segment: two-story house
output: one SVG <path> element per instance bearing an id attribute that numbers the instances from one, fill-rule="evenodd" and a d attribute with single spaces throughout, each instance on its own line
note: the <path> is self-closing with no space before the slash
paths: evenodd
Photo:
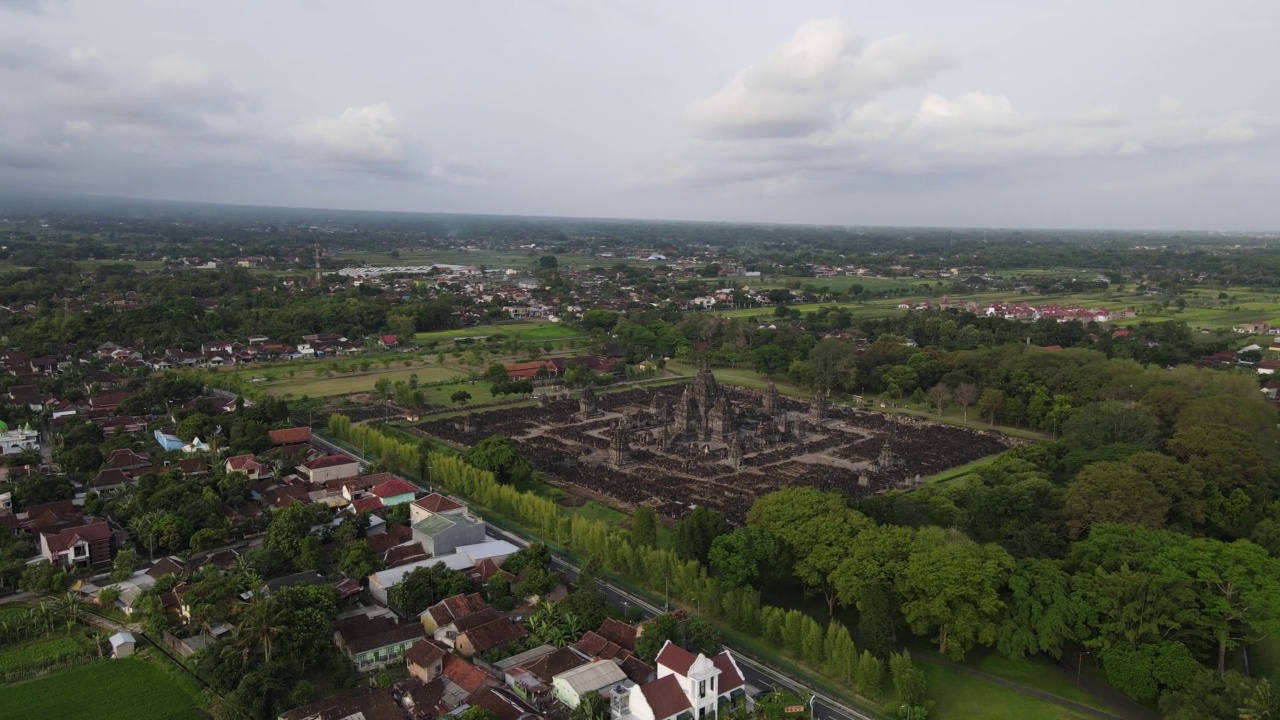
<path id="1" fill-rule="evenodd" d="M 743 676 L 731 654 L 727 650 L 711 658 L 700 653 L 695 655 L 667 640 L 656 657 L 657 679 L 646 684 L 627 687 L 617 686 L 610 699 L 612 720 L 702 720 L 716 715 L 720 702 L 733 702 L 741 699 L 750 711 L 754 703 L 746 694 Z"/>
<path id="2" fill-rule="evenodd" d="M 96 521 L 83 525 L 66 528 L 53 532 L 43 532 L 39 533 L 41 554 L 49 562 L 55 565 L 67 567 L 78 565 L 100 565 L 111 561 L 112 532 L 106 521 Z"/>

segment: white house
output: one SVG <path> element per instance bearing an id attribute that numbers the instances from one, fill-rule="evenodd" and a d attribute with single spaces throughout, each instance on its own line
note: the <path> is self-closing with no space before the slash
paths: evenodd
<path id="1" fill-rule="evenodd" d="M 108 638 L 112 648 L 112 657 L 117 659 L 132 656 L 136 644 L 134 636 L 127 632 L 119 632 Z"/>
<path id="2" fill-rule="evenodd" d="M 657 679 L 644 685 L 628 687 L 614 686 L 611 695 L 611 720 L 700 720 L 715 716 L 719 703 L 742 700 L 749 712 L 753 707 L 752 699 L 747 697 L 743 676 L 731 654 L 727 650 L 711 658 L 701 654 L 695 655 L 667 641 L 656 657 Z"/>

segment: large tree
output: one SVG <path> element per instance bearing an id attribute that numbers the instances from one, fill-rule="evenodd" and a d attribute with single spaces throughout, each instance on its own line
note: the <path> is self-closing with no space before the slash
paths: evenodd
<path id="1" fill-rule="evenodd" d="M 1157 528 L 1164 526 L 1171 504 L 1170 500 L 1158 492 L 1151 480 L 1127 464 L 1115 462 L 1100 462 L 1088 466 L 1077 475 L 1067 488 L 1064 509 L 1070 534 L 1077 538 L 1095 523 L 1125 523 Z"/>
<path id="2" fill-rule="evenodd" d="M 895 587 L 904 600 L 901 609 L 905 619 L 917 636 L 935 630 L 939 653 L 959 661 L 975 643 L 993 644 L 997 637 L 999 615 L 1004 606 L 1000 593 L 1014 565 L 1013 559 L 999 546 L 978 544 L 965 541 L 953 541 L 944 545 L 912 555 L 895 582 Z"/>
<path id="3" fill-rule="evenodd" d="M 758 588 L 774 583 L 786 572 L 788 551 L 784 543 L 769 531 L 756 527 L 741 527 L 729 534 L 717 537 L 713 543 L 709 555 L 709 563 L 712 570 L 720 577 L 733 585 L 751 585 Z"/>
<path id="4" fill-rule="evenodd" d="M 1280 631 L 1280 559 L 1272 557 L 1263 549 L 1246 540 L 1227 543 L 1208 538 L 1196 538 L 1169 548 L 1153 566 L 1158 571 L 1185 575 L 1196 592 L 1196 602 L 1200 615 L 1195 623 L 1217 644 L 1217 671 L 1220 676 L 1225 673 L 1227 652 L 1242 643 L 1248 644 Z"/>
<path id="5" fill-rule="evenodd" d="M 498 482 L 506 484 L 516 484 L 525 483 L 532 479 L 534 470 L 531 464 L 520 452 L 514 441 L 508 437 L 500 435 L 493 435 L 479 442 L 463 454 L 463 459 L 472 466 L 492 472 Z"/>
<path id="6" fill-rule="evenodd" d="M 680 558 L 687 560 L 696 560 L 701 563 L 707 563 L 710 550 L 716 538 L 729 533 L 731 528 L 720 512 L 711 508 L 698 507 L 687 516 L 676 523 L 673 535 L 673 549 Z"/>
<path id="7" fill-rule="evenodd" d="M 861 531 L 872 526 L 872 522 L 860 513 L 849 508 L 843 496 L 802 487 L 783 489 L 762 497 L 755 502 L 748 514 L 748 526 L 765 530 L 782 540 L 790 550 L 795 575 L 800 579 L 808 593 L 817 593 L 823 596 L 830 614 L 834 614 L 838 591 L 834 576 L 847 553 L 850 544 Z"/>
<path id="8" fill-rule="evenodd" d="M 997 645 L 1001 653 L 1012 658 L 1020 658 L 1027 654 L 1044 653 L 1061 659 L 1063 645 L 1076 639 L 1079 615 L 1077 601 L 1073 596 L 1070 576 L 1054 561 L 1041 559 L 1024 559 L 1019 561 L 1007 580 L 1008 591 L 1004 616 L 1000 624 Z"/>

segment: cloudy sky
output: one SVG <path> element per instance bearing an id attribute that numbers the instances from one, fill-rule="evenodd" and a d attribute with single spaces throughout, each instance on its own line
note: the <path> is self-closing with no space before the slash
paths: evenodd
<path id="1" fill-rule="evenodd" d="M 0 0 L 0 193 L 27 188 L 180 200 L 362 209 L 849 224 L 1242 229 L 1280 230 L 1280 92 L 1273 76 L 1280 57 L 1280 2 L 1270 0 L 901 0 L 897 2 L 586 0 L 487 2 L 248 0 Z"/>

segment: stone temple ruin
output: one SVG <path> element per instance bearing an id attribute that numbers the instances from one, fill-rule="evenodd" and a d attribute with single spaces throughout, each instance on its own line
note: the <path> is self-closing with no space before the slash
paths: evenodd
<path id="1" fill-rule="evenodd" d="M 811 486 L 858 496 L 918 485 L 924 477 L 1003 451 L 1015 441 L 999 434 L 979 432 L 912 417 L 829 406 L 823 397 L 802 401 L 782 395 L 771 382 L 763 391 L 721 386 L 706 366 L 689 383 L 598 394 L 589 387 L 576 398 L 542 396 L 536 405 L 420 423 L 420 432 L 469 446 L 495 433 L 513 438 L 533 464 L 553 482 L 577 494 L 624 506 L 647 504 L 669 517 L 679 517 L 697 505 L 720 508 L 732 521 L 741 522 L 754 498 L 782 487 Z"/>

